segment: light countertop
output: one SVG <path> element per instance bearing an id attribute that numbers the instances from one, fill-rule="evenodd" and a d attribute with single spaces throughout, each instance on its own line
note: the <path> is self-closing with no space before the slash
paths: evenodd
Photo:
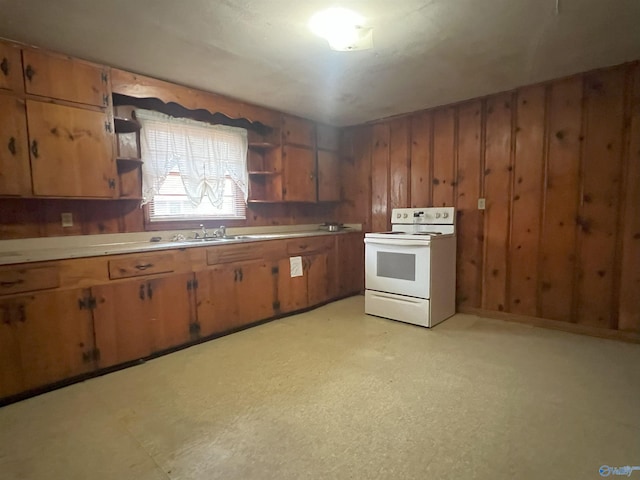
<path id="1" fill-rule="evenodd" d="M 0 241 L 0 265 L 5 265 L 96 256 L 143 252 L 172 249 L 222 245 L 309 236 L 330 235 L 361 231 L 361 224 L 347 224 L 345 229 L 338 232 L 330 232 L 320 229 L 316 223 L 311 225 L 292 225 L 265 227 L 251 227 L 227 228 L 227 235 L 232 238 L 193 241 L 193 230 L 186 230 L 73 236 L 4 240 Z M 173 240 L 183 237 L 187 240 Z M 155 237 L 159 241 L 150 241 Z"/>

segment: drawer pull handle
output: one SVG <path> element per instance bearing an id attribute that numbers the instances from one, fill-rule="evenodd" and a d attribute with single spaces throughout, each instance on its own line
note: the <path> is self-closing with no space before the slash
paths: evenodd
<path id="1" fill-rule="evenodd" d="M 0 64 L 0 68 L 5 76 L 8 76 L 9 72 L 9 67 L 8 60 L 5 56 Z"/>
<path id="2" fill-rule="evenodd" d="M 149 263 L 145 264 L 139 264 L 135 266 L 135 268 L 141 271 L 143 271 L 154 266 L 152 263 Z"/>
<path id="3" fill-rule="evenodd" d="M 25 75 L 29 81 L 32 81 L 35 71 L 31 65 L 27 65 L 26 69 L 25 70 Z"/>
<path id="4" fill-rule="evenodd" d="M 16 142 L 15 137 L 10 137 L 8 144 L 8 149 L 11 154 L 15 156 L 16 154 Z"/>
<path id="5" fill-rule="evenodd" d="M 304 244 L 303 244 L 299 246 L 299 249 L 302 250 L 306 250 L 308 247 L 308 245 Z"/>
<path id="6" fill-rule="evenodd" d="M 0 286 L 4 288 L 10 288 L 10 287 L 24 283 L 24 280 L 20 279 L 13 281 L 2 281 L 0 282 Z"/>
<path id="7" fill-rule="evenodd" d="M 38 158 L 39 156 L 38 148 L 38 144 L 36 140 L 34 140 L 32 141 L 31 150 L 32 154 L 34 158 Z"/>

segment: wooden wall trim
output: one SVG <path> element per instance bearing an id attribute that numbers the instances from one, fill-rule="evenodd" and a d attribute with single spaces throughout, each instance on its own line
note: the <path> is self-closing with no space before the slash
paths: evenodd
<path id="1" fill-rule="evenodd" d="M 233 119 L 243 118 L 253 122 L 258 122 L 273 128 L 280 126 L 280 116 L 279 112 L 220 95 L 168 82 L 123 70 L 112 68 L 111 73 L 112 89 L 113 93 L 138 98 L 157 98 L 166 103 L 174 102 L 190 110 L 205 109 L 214 114 L 221 113 Z"/>
<path id="2" fill-rule="evenodd" d="M 632 343 L 640 344 L 640 334 L 610 329 L 559 321 L 537 317 L 501 312 L 469 307 L 458 307 L 457 313 L 468 314 L 488 318 L 529 325 L 535 327 L 591 336 L 605 339 L 622 341 Z"/>

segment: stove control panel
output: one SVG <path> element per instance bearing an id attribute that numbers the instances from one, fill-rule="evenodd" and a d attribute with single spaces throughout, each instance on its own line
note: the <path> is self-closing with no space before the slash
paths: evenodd
<path id="1" fill-rule="evenodd" d="M 455 221 L 455 211 L 454 207 L 426 207 L 424 208 L 396 208 L 392 210 L 392 216 L 391 220 L 392 224 L 436 224 L 453 225 Z"/>

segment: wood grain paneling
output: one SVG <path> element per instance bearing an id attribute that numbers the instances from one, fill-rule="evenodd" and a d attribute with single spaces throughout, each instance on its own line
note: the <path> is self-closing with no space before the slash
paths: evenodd
<path id="1" fill-rule="evenodd" d="M 431 205 L 431 156 L 432 134 L 432 114 L 428 112 L 416 115 L 411 118 L 411 157 L 410 161 L 411 189 L 411 207 L 419 208 Z"/>
<path id="2" fill-rule="evenodd" d="M 490 97 L 486 103 L 486 125 L 484 187 L 486 202 L 484 233 L 484 264 L 482 291 L 482 308 L 490 310 L 505 311 L 507 304 L 507 266 L 509 247 L 509 235 L 511 176 L 512 164 L 511 160 L 512 126 L 512 94 L 508 93 Z"/>
<path id="3" fill-rule="evenodd" d="M 433 119 L 433 167 L 432 190 L 432 202 L 433 206 L 450 206 L 454 205 L 455 167 L 455 109 L 451 108 L 446 108 L 435 112 Z"/>
<path id="4" fill-rule="evenodd" d="M 533 316 L 537 315 L 538 256 L 544 159 L 545 107 L 545 86 L 537 86 L 518 91 L 517 101 L 513 190 L 512 199 L 511 238 L 509 256 L 510 265 L 509 276 L 509 312 Z"/>
<path id="5" fill-rule="evenodd" d="M 544 206 L 540 247 L 540 277 L 539 316 L 549 319 L 571 321 L 574 290 L 575 254 L 576 250 L 576 220 L 578 212 L 578 199 L 580 191 L 579 178 L 580 167 L 582 102 L 582 78 L 574 78 L 555 83 L 549 87 L 547 140 L 548 144 Z"/>
<path id="6" fill-rule="evenodd" d="M 389 209 L 397 208 L 409 207 L 409 145 L 410 123 L 408 118 L 404 117 L 390 123 L 390 144 L 389 153 L 390 175 L 390 202 Z"/>
<path id="7" fill-rule="evenodd" d="M 483 238 L 482 223 L 483 219 L 481 211 L 477 209 L 477 202 L 480 195 L 482 164 L 482 114 L 483 106 L 481 100 L 462 104 L 458 110 L 458 132 L 457 147 L 458 151 L 456 196 L 457 222 L 457 304 L 472 307 L 480 307 L 480 299 L 482 271 L 482 252 Z"/>
<path id="8" fill-rule="evenodd" d="M 619 311 L 619 321 L 618 326 L 620 330 L 640 332 L 640 170 L 640 65 L 636 64 L 633 70 L 633 82 L 629 105 L 630 120 L 629 139 L 626 161 L 627 168 L 625 174 L 625 197 L 622 234 L 621 275 L 620 286 Z"/>
<path id="9" fill-rule="evenodd" d="M 599 72 L 586 76 L 584 85 L 585 105 L 585 125 L 583 161 L 581 206 L 578 219 L 579 227 L 579 245 L 578 308 L 577 323 L 602 327 L 615 327 L 617 320 L 613 307 L 613 291 L 616 256 L 616 236 L 621 178 L 621 162 L 625 81 L 625 69 L 619 69 Z"/>
<path id="10" fill-rule="evenodd" d="M 459 308 L 508 314 L 523 318 L 542 318 L 549 325 L 558 321 L 579 323 L 574 328 L 587 332 L 613 330 L 640 331 L 640 158 L 640 63 L 636 62 L 578 75 L 450 106 L 413 113 L 405 117 L 410 123 L 410 162 L 406 180 L 396 174 L 394 133 L 402 117 L 377 122 L 371 126 L 351 127 L 351 132 L 361 128 L 365 138 L 359 142 L 373 147 L 371 209 L 373 230 L 386 230 L 389 211 L 397 202 L 399 185 L 410 184 L 410 205 L 416 207 L 455 203 L 458 212 L 457 301 Z M 486 198 L 486 211 L 477 210 L 477 199 Z"/>
<path id="11" fill-rule="evenodd" d="M 370 125 L 345 130 L 341 148 L 342 152 L 340 164 L 342 199 L 339 209 L 339 217 L 341 221 L 352 223 L 362 223 L 365 231 L 371 231 L 371 215 L 372 211 L 371 204 L 372 197 L 371 188 L 371 168 L 372 134 Z"/>
<path id="12" fill-rule="evenodd" d="M 378 124 L 373 126 L 372 161 L 372 176 L 371 180 L 372 184 L 372 218 L 371 227 L 373 231 L 386 231 L 390 229 L 389 194 L 389 151 L 390 129 L 388 124 Z"/>

